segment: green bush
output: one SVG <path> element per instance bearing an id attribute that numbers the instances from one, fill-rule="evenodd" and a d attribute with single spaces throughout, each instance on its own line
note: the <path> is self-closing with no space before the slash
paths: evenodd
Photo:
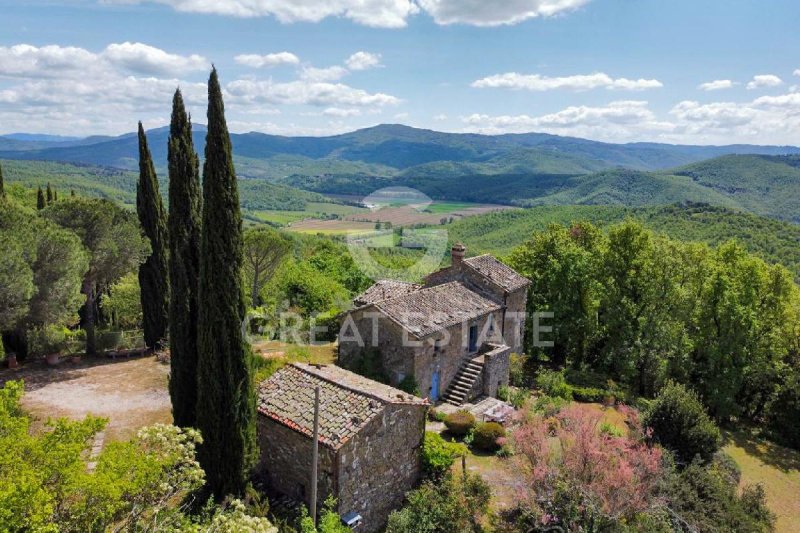
<path id="1" fill-rule="evenodd" d="M 510 371 L 509 376 L 511 385 L 517 387 L 529 387 L 531 384 L 530 375 L 531 357 L 524 354 L 520 354 L 512 353 L 510 356 Z"/>
<path id="2" fill-rule="evenodd" d="M 41 356 L 61 352 L 66 348 L 67 340 L 64 329 L 54 325 L 50 325 L 40 328 L 35 328 L 29 331 L 28 335 L 29 349 L 31 354 Z"/>
<path id="3" fill-rule="evenodd" d="M 436 422 L 444 422 L 447 415 L 443 412 L 432 408 L 428 412 L 428 420 Z"/>
<path id="4" fill-rule="evenodd" d="M 530 397 L 530 393 L 528 390 L 520 388 L 513 391 L 509 400 L 509 403 L 516 409 L 522 408 Z"/>
<path id="5" fill-rule="evenodd" d="M 434 479 L 440 479 L 449 471 L 456 458 L 467 454 L 467 449 L 463 444 L 445 441 L 438 433 L 432 432 L 425 432 L 422 456 L 422 461 L 423 471 L 427 477 Z"/>
<path id="6" fill-rule="evenodd" d="M 670 382 L 661 391 L 644 415 L 643 420 L 644 426 L 652 430 L 652 439 L 674 452 L 678 461 L 688 465 L 697 455 L 705 462 L 709 461 L 721 445 L 720 431 L 708 415 L 695 393 L 688 390 L 682 385 Z"/>
<path id="7" fill-rule="evenodd" d="M 498 443 L 498 439 L 505 437 L 506 433 L 504 427 L 495 422 L 479 423 L 474 430 L 474 438 L 473 442 L 475 446 L 482 450 L 492 452 L 496 451 L 501 447 Z"/>
<path id="8" fill-rule="evenodd" d="M 420 391 L 417 383 L 413 375 L 408 375 L 398 384 L 397 388 L 405 392 L 416 396 L 420 396 Z"/>
<path id="9" fill-rule="evenodd" d="M 475 426 L 476 422 L 475 416 L 465 410 L 460 410 L 447 416 L 444 420 L 444 423 L 450 433 L 456 436 L 465 436 Z"/>
<path id="10" fill-rule="evenodd" d="M 573 399 L 579 402 L 592 403 L 602 403 L 609 394 L 609 392 L 603 389 L 588 387 L 570 387 Z"/>
<path id="11" fill-rule="evenodd" d="M 559 372 L 547 370 L 543 370 L 536 376 L 536 385 L 546 396 L 562 398 L 568 400 L 572 398 L 571 388 L 567 383 L 565 379 L 564 372 Z"/>

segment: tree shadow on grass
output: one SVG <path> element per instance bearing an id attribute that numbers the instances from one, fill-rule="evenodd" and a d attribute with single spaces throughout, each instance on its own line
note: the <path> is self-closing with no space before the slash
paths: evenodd
<path id="1" fill-rule="evenodd" d="M 726 431 L 724 434 L 724 444 L 731 443 L 743 449 L 750 455 L 757 458 L 764 463 L 780 470 L 785 473 L 793 471 L 800 471 L 800 452 L 784 447 L 762 438 L 760 438 L 747 431 L 741 430 L 737 431 Z"/>

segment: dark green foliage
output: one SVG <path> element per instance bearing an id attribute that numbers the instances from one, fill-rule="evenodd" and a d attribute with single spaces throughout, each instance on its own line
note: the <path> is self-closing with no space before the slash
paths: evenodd
<path id="1" fill-rule="evenodd" d="M 445 418 L 444 423 L 450 433 L 456 436 L 465 436 L 469 431 L 475 427 L 476 421 L 475 417 L 469 412 L 465 410 L 461 410 L 450 414 Z"/>
<path id="2" fill-rule="evenodd" d="M 767 419 L 769 432 L 771 436 L 783 444 L 800 450 L 800 425 L 798 421 L 800 417 L 800 363 L 796 363 L 794 367 L 787 368 L 782 378 L 782 385 L 773 403 L 769 406 Z"/>
<path id="3" fill-rule="evenodd" d="M 89 254 L 89 269 L 85 272 L 81 289 L 86 298 L 82 314 L 82 325 L 86 331 L 86 352 L 93 355 L 96 351 L 95 336 L 95 326 L 97 322 L 97 302 L 100 295 L 109 289 L 111 285 L 127 274 L 133 271 L 150 253 L 149 243 L 141 235 L 138 223 L 134 214 L 107 200 L 75 198 L 68 201 L 58 202 L 44 211 L 43 216 L 61 226 L 77 234 Z"/>
<path id="4" fill-rule="evenodd" d="M 426 477 L 437 480 L 443 479 L 449 472 L 456 458 L 466 455 L 468 451 L 465 445 L 458 443 L 445 441 L 440 434 L 426 430 L 424 437 L 424 442 L 422 452 L 422 466 Z"/>
<path id="5" fill-rule="evenodd" d="M 36 205 L 38 210 L 42 210 L 46 207 L 46 203 L 44 194 L 40 186 L 37 191 L 37 203 Z"/>
<path id="6" fill-rule="evenodd" d="M 255 394 L 253 388 L 249 350 L 242 331 L 245 309 L 242 279 L 243 253 L 242 225 L 236 177 L 232 159 L 230 139 L 225 120 L 221 89 L 215 68 L 209 79 L 208 131 L 206 140 L 203 188 L 203 218 L 200 263 L 198 336 L 198 355 L 197 426 L 204 440 L 199 452 L 200 463 L 207 474 L 207 488 L 218 500 L 228 494 L 238 494 L 243 491 L 257 452 L 255 438 Z"/>
<path id="7" fill-rule="evenodd" d="M 0 164 L 0 200 L 4 200 L 6 197 L 4 183 L 3 178 L 2 167 Z"/>
<path id="8" fill-rule="evenodd" d="M 652 430 L 652 439 L 666 448 L 674 452 L 678 461 L 686 465 L 697 457 L 704 461 L 709 461 L 722 444 L 719 430 L 709 417 L 695 393 L 688 390 L 682 385 L 670 382 L 661 391 L 648 410 L 644 413 L 643 422 L 644 426 Z"/>
<path id="9" fill-rule="evenodd" d="M 499 449 L 498 439 L 505 437 L 506 433 L 502 425 L 495 422 L 484 422 L 476 425 L 474 429 L 474 438 L 473 443 L 478 449 L 489 452 L 493 452 Z"/>
<path id="10" fill-rule="evenodd" d="M 412 374 L 404 378 L 397 386 L 397 388 L 403 391 L 413 395 L 420 396 L 420 391 L 417 383 Z"/>
<path id="11" fill-rule="evenodd" d="M 443 481 L 425 482 L 420 488 L 407 493 L 407 504 L 402 510 L 393 512 L 389 518 L 386 533 L 433 533 L 444 532 L 477 533 L 484 530 L 480 520 L 487 513 L 491 495 L 491 488 L 479 475 L 468 473 L 464 477 L 449 475 Z"/>
<path id="12" fill-rule="evenodd" d="M 168 323 L 169 296 L 168 261 L 168 238 L 165 214 L 159 190 L 158 182 L 142 124 L 139 122 L 138 138 L 139 142 L 140 174 L 137 190 L 137 212 L 142 229 L 151 244 L 151 255 L 140 265 L 138 274 L 141 293 L 144 338 L 146 346 L 156 349 L 166 338 Z"/>
<path id="13" fill-rule="evenodd" d="M 171 366 L 169 388 L 172 402 L 174 423 L 181 427 L 194 427 L 196 419 L 195 411 L 197 404 L 197 356 L 198 284 L 200 269 L 200 250 L 202 215 L 198 157 L 194 149 L 190 119 L 186 112 L 181 93 L 177 90 L 174 97 L 168 150 L 169 168 L 169 213 L 168 217 L 170 298 L 169 307 Z"/>
<path id="14" fill-rule="evenodd" d="M 672 476 L 665 493 L 671 509 L 686 525 L 697 531 L 724 531 L 754 533 L 773 531 L 774 517 L 767 507 L 763 488 L 759 485 L 745 487 L 740 497 L 737 493 L 738 487 L 725 472 L 716 466 L 705 467 L 697 463 L 693 463 L 679 473 Z"/>
<path id="15" fill-rule="evenodd" d="M 46 203 L 48 206 L 52 204 L 54 200 L 53 195 L 53 191 L 49 182 L 48 181 L 46 188 Z"/>
<path id="16" fill-rule="evenodd" d="M 563 372 L 559 372 L 547 370 L 541 370 L 536 378 L 536 385 L 545 395 L 554 398 L 572 399 L 571 387 L 567 384 Z"/>

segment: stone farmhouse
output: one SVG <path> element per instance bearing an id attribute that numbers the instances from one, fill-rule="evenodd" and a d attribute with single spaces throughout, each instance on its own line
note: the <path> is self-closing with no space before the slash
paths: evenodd
<path id="1" fill-rule="evenodd" d="M 445 401 L 457 405 L 481 396 L 496 396 L 499 387 L 508 384 L 511 352 L 521 352 L 525 324 L 524 315 L 529 281 L 489 254 L 464 259 L 466 249 L 458 243 L 452 250 L 452 265 L 429 275 L 421 285 L 389 280 L 378 281 L 354 300 L 354 308 L 345 314 L 339 338 L 339 365 L 353 369 L 363 368 L 365 364 L 379 366 L 391 383 L 397 386 L 412 377 L 421 395 L 434 403 Z"/>
<path id="2" fill-rule="evenodd" d="M 320 387 L 319 441 L 317 509 L 330 494 L 337 499 L 337 511 L 347 523 L 360 518 L 358 531 L 379 531 L 385 524 L 391 511 L 401 507 L 406 492 L 416 486 L 421 473 L 421 454 L 428 401 L 332 365 L 315 365 L 296 363 L 281 369 L 259 385 L 257 403 L 258 415 L 258 435 L 261 453 L 258 469 L 273 491 L 310 505 L 315 388 Z"/>

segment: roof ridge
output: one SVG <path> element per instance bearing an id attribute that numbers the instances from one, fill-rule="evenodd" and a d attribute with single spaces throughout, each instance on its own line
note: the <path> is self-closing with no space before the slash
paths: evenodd
<path id="1" fill-rule="evenodd" d="M 334 367 L 339 371 L 350 373 L 358 379 L 362 379 L 373 382 L 384 387 L 398 391 L 398 396 L 407 395 L 416 398 L 412 395 L 404 392 L 388 385 L 370 379 L 345 369 L 336 365 L 318 365 L 311 363 L 293 362 L 289 365 L 304 373 L 343 389 L 380 402 L 384 405 L 397 404 L 416 404 L 416 401 L 400 400 L 389 400 L 378 395 L 340 382 L 333 379 L 314 372 L 307 368 L 303 368 L 303 363 L 309 367 Z M 420 399 L 422 403 L 425 399 Z"/>

